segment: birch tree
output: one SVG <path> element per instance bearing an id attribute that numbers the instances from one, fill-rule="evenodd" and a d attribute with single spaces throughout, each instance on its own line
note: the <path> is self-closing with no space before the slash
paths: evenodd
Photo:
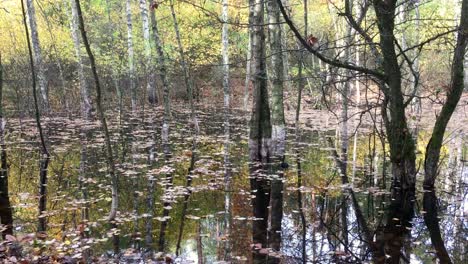
<path id="1" fill-rule="evenodd" d="M 158 73 L 163 85 L 163 99 L 164 111 L 166 118 L 170 118 L 171 114 L 170 107 L 170 84 L 168 80 L 166 62 L 166 57 L 164 53 L 161 39 L 158 26 L 157 18 L 155 14 L 156 5 L 154 3 L 150 9 L 150 12 L 152 31 L 153 36 L 156 48 L 157 55 Z"/>
<path id="2" fill-rule="evenodd" d="M 74 0 L 70 0 L 71 10 L 71 16 L 70 23 L 71 33 L 73 41 L 75 51 L 75 55 L 78 65 L 78 73 L 80 90 L 80 94 L 81 100 L 80 99 L 81 113 L 82 117 L 88 120 L 91 118 L 92 112 L 92 105 L 90 96 L 89 91 L 88 83 L 86 79 L 85 72 L 85 67 L 81 53 L 81 45 L 79 27 L 76 4 Z"/>
<path id="3" fill-rule="evenodd" d="M 181 40 L 180 32 L 178 23 L 174 7 L 174 1 L 172 0 L 170 2 L 171 16 L 172 14 L 174 28 L 176 35 L 176 37 L 181 64 L 184 75 L 184 81 L 186 86 L 189 103 L 191 111 L 191 115 L 192 121 L 197 131 L 198 131 L 198 122 L 195 113 L 193 98 L 193 85 L 191 79 L 183 46 Z"/>
<path id="4" fill-rule="evenodd" d="M 142 22 L 143 37 L 144 41 L 145 59 L 145 63 L 147 75 L 147 84 L 146 82 L 147 87 L 148 101 L 152 106 L 157 102 L 155 82 L 155 78 L 152 65 L 153 65 L 152 60 L 152 53 L 150 37 L 149 19 L 148 14 L 148 4 L 146 0 L 139 0 Z"/>
<path id="5" fill-rule="evenodd" d="M 33 0 L 26 0 L 28 18 L 29 20 L 29 25 L 31 33 L 31 37 L 33 52 L 34 63 L 36 68 L 37 75 L 40 92 L 42 100 L 42 106 L 45 111 L 49 111 L 48 85 L 47 82 L 45 65 L 43 61 L 42 54 L 38 32 L 34 2 Z"/>
<path id="6" fill-rule="evenodd" d="M 135 85 L 135 78 L 134 59 L 133 36 L 132 12 L 131 6 L 132 0 L 126 0 L 126 8 L 127 30 L 127 37 L 128 67 L 129 87 L 131 98 L 131 102 L 132 112 L 135 113 L 137 106 L 136 92 Z"/>
<path id="7" fill-rule="evenodd" d="M 229 23 L 228 25 L 229 15 L 228 0 L 223 0 L 222 5 L 222 13 L 221 18 L 223 22 L 222 33 L 222 50 L 221 50 L 223 62 L 223 81 L 224 103 L 224 174 L 225 194 L 224 201 L 225 215 L 224 220 L 226 233 L 226 237 L 230 236 L 231 220 L 231 196 L 230 192 L 232 191 L 231 180 L 231 168 L 229 152 L 230 154 L 230 94 L 229 71 Z M 224 246 L 224 254 L 223 261 L 230 261 L 231 246 L 229 240 L 226 240 Z"/>
<path id="8" fill-rule="evenodd" d="M 102 95 L 101 86 L 97 70 L 95 59 L 89 43 L 85 29 L 81 8 L 79 0 L 75 0 L 80 31 L 87 54 L 89 58 L 96 90 L 96 101 L 97 109 L 102 129 L 104 133 L 105 145 L 106 150 L 105 154 L 111 181 L 111 206 L 109 214 L 106 220 L 111 223 L 114 221 L 117 214 L 118 206 L 118 180 L 116 172 L 114 159 L 111 141 L 104 110 L 102 103 Z M 118 252 L 118 236 L 114 234 L 114 250 Z"/>
<path id="9" fill-rule="evenodd" d="M 40 115 L 39 104 L 37 96 L 36 79 L 35 63 L 33 53 L 33 49 L 31 46 L 31 41 L 27 24 L 26 19 L 26 12 L 25 7 L 23 1 L 21 1 L 22 14 L 28 50 L 31 73 L 32 87 L 32 92 L 34 101 L 34 105 L 36 126 L 39 134 L 40 144 L 40 158 L 39 187 L 38 218 L 38 232 L 45 232 L 47 228 L 47 220 L 45 215 L 47 207 L 47 179 L 48 167 L 50 159 L 50 155 L 47 147 L 45 141 L 45 139 L 41 123 Z"/>

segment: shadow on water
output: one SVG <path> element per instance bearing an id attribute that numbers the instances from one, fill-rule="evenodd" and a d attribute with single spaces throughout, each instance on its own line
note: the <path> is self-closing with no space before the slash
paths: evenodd
<path id="1" fill-rule="evenodd" d="M 121 263 L 137 263 L 143 259 L 169 259 L 179 263 L 431 263 L 466 263 L 466 239 L 468 235 L 466 214 L 468 170 L 464 166 L 466 147 L 460 134 L 453 140 L 460 143 L 449 145 L 449 161 L 441 163 L 441 173 L 446 175 L 437 186 L 438 198 L 433 190 L 399 193 L 398 189 L 390 191 L 382 186 L 391 186 L 386 168 L 387 162 L 383 149 L 362 132 L 356 146 L 357 155 L 356 164 L 342 162 L 328 139 L 335 137 L 335 131 L 289 131 L 284 161 L 265 164 L 250 163 L 248 157 L 246 123 L 242 113 L 233 113 L 230 118 L 230 130 L 224 130 L 222 111 L 208 110 L 199 112 L 201 132 L 194 142 L 189 113 L 175 111 L 169 138 L 170 150 L 160 142 L 161 112 L 147 113 L 144 123 L 139 117 L 111 123 L 112 141 L 116 152 L 120 191 L 120 204 L 114 230 L 109 231 L 104 218 L 110 207 L 109 179 L 105 172 L 103 138 L 96 124 L 74 120 L 52 119 L 44 121 L 52 156 L 49 168 L 47 225 L 49 232 L 38 252 L 43 256 L 65 252 L 63 258 L 72 257 L 78 253 L 98 258 L 104 263 L 110 258 L 118 257 Z M 14 232 L 17 237 L 37 231 L 37 187 L 40 155 L 35 136 L 33 120 L 11 120 L 5 140 L 8 152 L 10 196 L 14 211 Z M 111 239 L 115 232 L 119 233 L 121 253 L 115 257 Z M 24 249 L 34 249 L 36 244 L 23 244 Z M 356 176 L 352 182 L 343 171 Z M 72 248 L 75 240 L 81 243 Z"/>

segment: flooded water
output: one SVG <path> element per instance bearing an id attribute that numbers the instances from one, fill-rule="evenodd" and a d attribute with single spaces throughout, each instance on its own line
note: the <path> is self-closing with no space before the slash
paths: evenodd
<path id="1" fill-rule="evenodd" d="M 14 231 L 23 248 L 24 255 L 44 256 L 46 262 L 54 258 L 72 262 L 87 256 L 91 260 L 103 262 L 119 259 L 121 263 L 142 263 L 155 253 L 177 263 L 371 263 L 436 263 L 438 258 L 444 263 L 444 247 L 454 263 L 467 263 L 467 182 L 468 178 L 466 138 L 458 130 L 448 133 L 436 193 L 423 192 L 419 181 L 416 193 L 402 195 L 400 199 L 392 199 L 390 170 L 382 143 L 377 134 L 358 131 L 355 156 L 352 136 L 346 169 L 350 183 L 343 185 L 332 147 L 336 142 L 337 133 L 333 130 L 302 129 L 297 135 L 293 127 L 289 129 L 285 161 L 261 166 L 249 163 L 247 113 L 235 112 L 231 115 L 229 144 L 226 145 L 222 110 L 206 109 L 198 112 L 200 133 L 194 142 L 193 126 L 187 113 L 174 113 L 170 127 L 170 154 L 164 153 L 161 143 L 161 113 L 153 112 L 133 118 L 125 117 L 121 119 L 115 113 L 110 127 L 119 180 L 119 206 L 116 221 L 110 225 L 106 220 L 111 204 L 110 177 L 107 173 L 103 137 L 98 123 L 87 123 L 79 119 L 56 118 L 43 120 L 52 156 L 47 187 L 47 210 L 39 217 L 46 217 L 48 229 L 46 238 L 32 238 L 38 223 L 38 184 L 40 151 L 33 119 L 9 119 L 6 138 L 8 155 L 10 198 L 14 208 Z M 418 139 L 421 153 L 427 140 L 426 132 L 420 131 Z M 266 181 L 257 181 L 262 176 Z M 421 163 L 422 154 L 417 157 Z"/>

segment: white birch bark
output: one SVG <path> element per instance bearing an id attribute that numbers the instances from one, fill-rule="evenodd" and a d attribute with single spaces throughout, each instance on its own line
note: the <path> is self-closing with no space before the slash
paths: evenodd
<path id="1" fill-rule="evenodd" d="M 37 77 L 41 96 L 43 109 L 47 112 L 49 110 L 48 87 L 46 76 L 46 69 L 42 57 L 42 50 L 41 50 L 36 19 L 35 9 L 34 5 L 33 0 L 27 0 L 26 3 L 30 29 L 31 33 L 31 39 L 33 50 L 33 56 L 37 74 Z"/>
<path id="2" fill-rule="evenodd" d="M 126 8 L 127 30 L 127 37 L 128 67 L 129 83 L 129 87 L 131 99 L 131 103 L 132 111 L 135 113 L 137 106 L 136 94 L 135 83 L 135 78 L 134 59 L 133 36 L 132 12 L 131 5 L 131 0 L 126 0 Z"/>
<path id="3" fill-rule="evenodd" d="M 158 73 L 163 85 L 163 100 L 165 115 L 168 120 L 171 116 L 170 105 L 170 85 L 167 76 L 167 72 L 165 62 L 166 60 L 158 28 L 157 20 L 154 9 L 150 10 L 153 37 L 155 42 L 156 49 L 158 62 Z"/>
<path id="4" fill-rule="evenodd" d="M 249 91 L 251 80 L 251 71 L 252 51 L 252 41 L 251 30 L 249 30 L 248 47 L 246 59 L 246 74 L 244 90 L 243 108 L 246 112 L 247 111 L 249 95 Z"/>
<path id="5" fill-rule="evenodd" d="M 148 75 L 147 78 L 147 86 L 148 100 L 150 104 L 155 104 L 157 100 L 156 98 L 155 79 L 154 73 L 152 69 L 152 55 L 150 37 L 149 21 L 148 14 L 148 5 L 146 0 L 140 0 L 140 6 L 142 21 L 145 52 L 146 66 L 146 70 Z"/>
<path id="6" fill-rule="evenodd" d="M 80 99 L 81 114 L 83 118 L 87 119 L 91 119 L 92 106 L 90 97 L 89 92 L 89 87 L 85 75 L 84 71 L 85 71 L 82 57 L 81 53 L 80 36 L 78 19 L 77 10 L 76 4 L 74 0 L 70 0 L 71 8 L 71 16 L 70 23 L 71 33 L 74 45 L 76 59 L 78 64 L 78 73 L 80 89 L 80 93 L 81 101 Z"/>
<path id="7" fill-rule="evenodd" d="M 222 32 L 222 47 L 223 69 L 223 83 L 224 101 L 224 105 L 225 111 L 229 109 L 230 103 L 230 97 L 229 74 L 229 46 L 228 23 L 228 0 L 223 0 L 222 11 L 222 19 L 223 23 Z"/>
<path id="8" fill-rule="evenodd" d="M 230 121 L 229 117 L 230 113 L 230 94 L 229 71 L 229 44 L 228 7 L 228 0 L 223 0 L 222 5 L 222 16 L 221 18 L 223 22 L 222 33 L 222 52 L 221 50 L 223 61 L 223 81 L 224 103 L 224 134 L 225 138 L 224 145 L 224 167 L 225 173 L 224 177 L 225 189 L 224 205 L 225 211 L 225 216 L 224 220 L 225 224 L 226 236 L 229 237 L 231 225 L 231 174 L 229 154 L 230 148 Z M 229 262 L 230 258 L 231 247 L 229 239 L 225 241 L 224 248 L 224 260 Z"/>

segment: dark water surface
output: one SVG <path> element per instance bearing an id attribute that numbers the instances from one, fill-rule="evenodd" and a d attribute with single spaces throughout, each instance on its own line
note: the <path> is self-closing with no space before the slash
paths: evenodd
<path id="1" fill-rule="evenodd" d="M 114 114 L 111 125 L 113 146 L 119 177 L 119 210 L 116 222 L 112 226 L 105 221 L 110 208 L 110 178 L 107 174 L 103 137 L 98 123 L 87 124 L 81 120 L 60 118 L 43 120 L 53 159 L 49 169 L 47 209 L 41 217 L 47 217 L 48 231 L 44 240 L 23 244 L 31 253 L 26 254 L 66 256 L 78 259 L 88 254 L 102 258 L 113 257 L 115 235 L 119 235 L 120 263 L 140 263 L 149 256 L 148 250 L 163 251 L 178 263 L 317 263 L 369 263 L 381 257 L 389 263 L 437 263 L 438 256 L 443 261 L 444 247 L 454 263 L 467 263 L 467 189 L 468 169 L 466 165 L 467 150 L 464 135 L 456 131 L 448 133 L 436 192 L 423 192 L 419 181 L 416 193 L 407 195 L 400 199 L 391 199 L 391 180 L 381 141 L 375 133 L 358 132 L 354 164 L 354 137 L 350 138 L 347 175 L 352 183 L 343 186 L 330 143 L 336 144 L 336 131 L 320 131 L 302 128 L 297 136 L 294 128 L 289 128 L 285 163 L 271 164 L 260 169 L 248 160 L 248 133 L 246 113 L 233 112 L 230 123 L 230 142 L 226 145 L 222 110 L 206 109 L 198 114 L 201 130 L 194 147 L 193 142 L 193 128 L 187 113 L 174 113 L 170 127 L 170 155 L 164 155 L 161 143 L 161 112 L 146 113 L 144 117 L 118 119 L 118 114 Z M 36 232 L 37 222 L 39 152 L 34 121 L 14 119 L 7 124 L 7 144 L 10 179 L 10 196 L 14 209 L 15 236 L 20 237 Z M 267 186 L 257 186 L 253 176 L 259 173 L 271 183 Z M 427 141 L 427 133 L 420 131 L 418 141 L 422 147 Z M 253 218 L 254 210 L 270 216 L 269 220 Z M 263 235 L 268 239 L 262 243 L 251 238 Z M 261 193 L 261 188 L 268 188 L 267 197 Z"/>

